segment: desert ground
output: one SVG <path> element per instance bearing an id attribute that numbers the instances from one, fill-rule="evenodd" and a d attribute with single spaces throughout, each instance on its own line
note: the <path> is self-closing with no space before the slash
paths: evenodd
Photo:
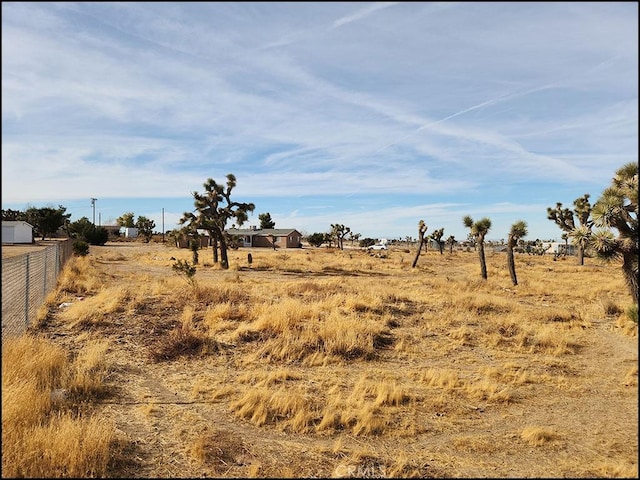
<path id="1" fill-rule="evenodd" d="M 415 269 L 411 267 L 416 247 L 393 247 L 387 252 L 368 253 L 357 248 L 241 249 L 229 251 L 230 269 L 224 270 L 212 262 L 211 249 L 201 251 L 193 277 L 175 267 L 177 260 L 192 261 L 192 252 L 167 245 L 122 242 L 91 247 L 88 257 L 71 259 L 35 326 L 27 333 L 59 346 L 72 359 L 101 344 L 100 381 L 103 388 L 82 400 L 82 415 L 103 420 L 113 431 L 107 466 L 96 476 L 149 478 L 240 477 L 492 477 L 618 477 L 638 477 L 638 328 L 624 313 L 632 303 L 619 264 L 606 264 L 589 257 L 581 267 L 574 257 L 515 255 L 519 285 L 512 285 L 503 253 L 487 252 L 488 280 L 481 280 L 477 252 L 423 252 Z M 3 472 L 12 471 L 3 453 Z M 3 429 L 5 415 L 3 374 Z"/>

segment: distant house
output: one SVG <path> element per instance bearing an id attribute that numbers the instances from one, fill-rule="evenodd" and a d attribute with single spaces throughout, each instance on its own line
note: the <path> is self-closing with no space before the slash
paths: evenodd
<path id="1" fill-rule="evenodd" d="M 33 226 L 24 221 L 2 221 L 2 243 L 13 244 L 29 244 L 33 243 Z"/>
<path id="2" fill-rule="evenodd" d="M 247 229 L 240 229 L 234 228 L 228 229 L 224 232 L 237 239 L 239 246 L 248 247 L 268 247 L 273 248 L 274 246 L 278 248 L 301 248 L 302 244 L 302 234 L 295 229 L 288 228 L 282 229 L 260 229 L 256 227 L 252 227 Z"/>
<path id="3" fill-rule="evenodd" d="M 211 245 L 209 233 L 208 231 L 201 229 L 196 229 L 199 237 L 199 248 L 201 249 L 206 248 Z M 192 235 L 184 234 L 186 235 L 181 235 L 176 238 L 176 246 L 180 248 L 189 248 L 190 244 L 189 240 L 191 239 Z"/>
<path id="4" fill-rule="evenodd" d="M 118 236 L 120 235 L 120 231 L 122 227 L 118 225 L 102 225 L 98 227 L 106 230 L 110 236 Z"/>
<path id="5" fill-rule="evenodd" d="M 557 256 L 566 254 L 572 256 L 577 255 L 577 248 L 571 243 L 565 244 L 565 242 L 542 242 L 543 248 L 547 248 L 546 253 L 555 255 Z"/>
<path id="6" fill-rule="evenodd" d="M 130 227 L 123 227 L 120 227 L 119 233 L 122 235 L 126 238 L 137 238 L 138 234 L 138 228 Z"/>

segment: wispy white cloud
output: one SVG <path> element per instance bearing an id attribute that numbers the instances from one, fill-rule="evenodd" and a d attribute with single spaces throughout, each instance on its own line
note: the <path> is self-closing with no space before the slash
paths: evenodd
<path id="1" fill-rule="evenodd" d="M 380 10 L 385 9 L 397 4 L 399 2 L 376 2 L 360 9 L 354 13 L 342 17 L 338 19 L 333 22 L 332 27 L 334 29 L 350 23 L 358 21 Z"/>
<path id="2" fill-rule="evenodd" d="M 208 177 L 220 178 L 232 171 L 238 178 L 238 193 L 261 199 L 290 199 L 302 223 L 309 196 L 335 197 L 337 206 L 329 213 L 353 221 L 368 216 L 366 199 L 392 198 L 409 216 L 389 214 L 389 223 L 364 223 L 371 229 L 414 230 L 413 205 L 473 205 L 490 213 L 513 200 L 514 192 L 522 199 L 518 207 L 572 200 L 588 190 L 596 197 L 620 163 L 637 160 L 638 142 L 638 11 L 634 3 L 455 3 L 451 2 L 311 3 L 39 3 L 7 2 L 2 4 L 2 171 L 3 203 L 50 201 L 91 196 L 186 197 Z M 379 207 L 371 216 L 382 218 Z"/>

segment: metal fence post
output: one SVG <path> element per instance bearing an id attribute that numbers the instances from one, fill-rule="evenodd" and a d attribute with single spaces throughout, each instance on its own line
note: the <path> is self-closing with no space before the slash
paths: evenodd
<path id="1" fill-rule="evenodd" d="M 30 255 L 28 253 L 26 256 L 26 270 L 25 293 L 25 327 L 27 327 L 29 322 L 28 323 L 29 307 L 29 278 L 30 274 L 29 269 L 29 259 Z"/>
<path id="2" fill-rule="evenodd" d="M 48 247 L 44 249 L 44 261 L 43 282 L 43 299 L 46 295 L 47 291 L 47 259 L 49 247 Z"/>

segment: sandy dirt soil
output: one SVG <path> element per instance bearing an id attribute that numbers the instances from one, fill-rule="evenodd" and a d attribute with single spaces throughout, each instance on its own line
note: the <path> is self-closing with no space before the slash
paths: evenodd
<path id="1" fill-rule="evenodd" d="M 601 477 L 606 464 L 612 467 L 606 476 L 617 476 L 616 467 L 625 464 L 637 472 L 638 438 L 638 384 L 625 377 L 637 366 L 638 340 L 615 329 L 606 318 L 596 322 L 581 336 L 582 349 L 575 355 L 564 356 L 554 364 L 531 362 L 530 371 L 586 380 L 562 387 L 544 382 L 523 386 L 522 400 L 503 405 L 469 404 L 467 415 L 449 414 L 445 409 L 414 419 L 419 433 L 415 435 L 374 436 L 295 434 L 282 432 L 270 426 L 257 427 L 231 413 L 228 399 L 198 400 L 192 395 L 195 379 L 225 378 L 230 384 L 242 374 L 241 348 L 199 358 L 183 358 L 163 363 L 150 363 L 146 349 L 155 334 L 145 329 L 145 322 L 162 317 L 175 320 L 181 312 L 164 310 L 114 318 L 109 326 L 94 333 L 110 340 L 108 360 L 114 367 L 109 381 L 115 392 L 96 407 L 98 414 L 114 421 L 126 442 L 125 450 L 114 462 L 113 476 L 147 478 L 156 477 L 276 477 L 387 476 L 390 466 L 403 457 L 407 466 L 403 474 L 430 477 Z M 401 358 L 390 354 L 358 367 L 375 372 L 381 364 L 397 363 L 397 371 L 426 368 L 436 365 L 464 368 L 465 362 L 485 362 L 487 366 L 503 364 L 506 357 L 465 348 L 444 359 L 427 352 L 420 358 Z M 89 336 L 70 330 L 53 316 L 40 332 L 74 352 L 80 349 Z M 171 270 L 165 265 L 134 266 L 128 261 L 103 262 L 114 282 L 135 268 L 152 274 L 165 275 Z M 107 258 L 114 255 L 132 258 L 141 251 L 156 247 L 160 255 L 167 255 L 160 246 L 109 245 L 92 249 L 92 255 Z M 531 446 L 519 436 L 528 425 L 547 426 L 560 434 L 542 447 Z M 213 435 L 219 447 L 205 463 L 194 461 L 191 450 L 198 437 Z M 232 271 L 213 270 L 199 274 L 220 278 L 238 274 Z M 242 272 L 275 279 L 275 272 Z M 349 366 L 333 366 L 336 376 Z M 355 452 L 369 452 L 358 457 Z"/>

